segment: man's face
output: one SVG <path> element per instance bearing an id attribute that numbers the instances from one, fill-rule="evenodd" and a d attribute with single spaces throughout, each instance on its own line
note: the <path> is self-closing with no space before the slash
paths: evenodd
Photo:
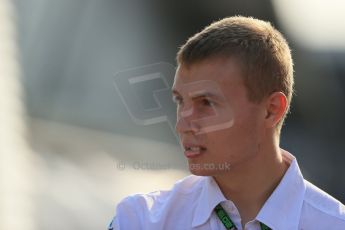
<path id="1" fill-rule="evenodd" d="M 263 105 L 250 102 L 247 97 L 247 92 L 242 79 L 240 67 L 234 59 L 213 58 L 198 62 L 187 67 L 183 65 L 179 66 L 176 72 L 175 80 L 173 88 L 173 97 L 177 104 L 177 120 L 176 127 L 185 155 L 188 159 L 190 171 L 194 174 L 199 175 L 215 175 L 228 172 L 238 167 L 245 166 L 247 161 L 255 159 L 257 153 L 264 134 L 264 126 L 263 122 L 265 114 Z"/>

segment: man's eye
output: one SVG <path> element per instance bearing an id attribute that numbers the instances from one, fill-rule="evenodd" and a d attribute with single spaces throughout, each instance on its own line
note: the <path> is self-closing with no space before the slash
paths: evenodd
<path id="1" fill-rule="evenodd" d="M 178 96 L 174 96 L 173 98 L 173 102 L 179 105 L 180 104 L 182 103 L 182 98 Z"/>
<path id="2" fill-rule="evenodd" d="M 214 106 L 214 102 L 213 102 L 210 100 L 205 98 L 203 99 L 202 100 L 202 104 L 206 106 Z"/>

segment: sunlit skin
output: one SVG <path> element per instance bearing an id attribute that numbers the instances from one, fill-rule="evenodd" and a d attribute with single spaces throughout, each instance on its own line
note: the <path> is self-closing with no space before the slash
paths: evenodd
<path id="1" fill-rule="evenodd" d="M 185 152 L 192 174 L 214 177 L 225 197 L 232 200 L 238 208 L 242 218 L 243 225 L 254 218 L 262 206 L 279 182 L 288 168 L 288 164 L 282 160 L 279 145 L 279 138 L 275 128 L 287 109 L 287 101 L 285 95 L 279 91 L 265 97 L 260 103 L 252 103 L 247 96 L 247 90 L 243 82 L 241 70 L 235 58 L 211 58 L 187 66 L 183 65 L 178 66 L 173 87 L 173 96 L 177 106 L 177 120 L 176 127 L 182 146 L 186 149 Z M 226 127 L 213 131 L 200 133 L 206 124 L 199 122 L 201 118 L 223 113 L 227 113 L 232 121 L 231 127 Z M 189 93 L 185 86 L 205 80 L 212 81 L 220 90 L 211 90 L 215 87 L 203 87 L 203 92 L 212 91 L 213 97 L 192 97 L 193 93 Z M 223 169 L 206 169 L 202 166 L 211 164 L 218 168 L 225 163 L 230 164 L 230 168 Z M 194 151 L 188 150 L 188 146 L 201 147 Z M 201 167 L 193 167 L 198 164 Z"/>

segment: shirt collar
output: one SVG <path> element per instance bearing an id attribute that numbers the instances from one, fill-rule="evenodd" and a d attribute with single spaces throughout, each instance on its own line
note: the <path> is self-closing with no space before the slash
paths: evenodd
<path id="1" fill-rule="evenodd" d="M 216 205 L 223 201 L 227 200 L 226 199 L 220 190 L 220 189 L 214 180 L 213 177 L 207 176 L 206 178 L 205 176 L 202 186 L 202 190 L 198 200 L 192 223 L 192 227 L 195 227 L 204 224 L 210 217 Z"/>
<path id="2" fill-rule="evenodd" d="M 283 230 L 298 229 L 299 220 L 300 216 L 306 188 L 303 177 L 300 170 L 296 159 L 293 155 L 282 149 L 282 155 L 284 160 L 290 162 L 290 165 L 288 169 L 277 187 L 265 203 L 258 214 L 256 220 L 260 221 L 272 229 L 276 229 Z M 207 176 L 203 181 L 201 193 L 198 200 L 192 223 L 192 227 L 196 227 L 205 223 L 210 217 L 216 205 L 223 201 L 227 200 L 223 195 L 213 177 Z"/>
<path id="3" fill-rule="evenodd" d="M 289 167 L 278 186 L 277 187 L 265 203 L 258 214 L 256 218 L 259 221 L 265 224 L 269 227 L 273 229 L 285 230 L 286 229 L 298 229 L 298 226 L 301 212 L 306 188 L 303 177 L 300 170 L 296 159 L 293 155 L 283 149 L 282 152 L 283 160 L 291 162 Z"/>

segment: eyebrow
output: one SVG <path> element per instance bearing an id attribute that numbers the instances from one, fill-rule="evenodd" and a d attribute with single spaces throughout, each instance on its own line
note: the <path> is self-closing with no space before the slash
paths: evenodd
<path id="1" fill-rule="evenodd" d="M 201 98 L 211 98 L 218 99 L 220 98 L 216 95 L 212 93 L 203 91 L 200 90 L 200 91 L 193 92 L 192 94 L 189 94 L 193 100 Z M 175 95 L 181 96 L 181 95 L 176 89 L 172 89 L 172 94 Z"/>

